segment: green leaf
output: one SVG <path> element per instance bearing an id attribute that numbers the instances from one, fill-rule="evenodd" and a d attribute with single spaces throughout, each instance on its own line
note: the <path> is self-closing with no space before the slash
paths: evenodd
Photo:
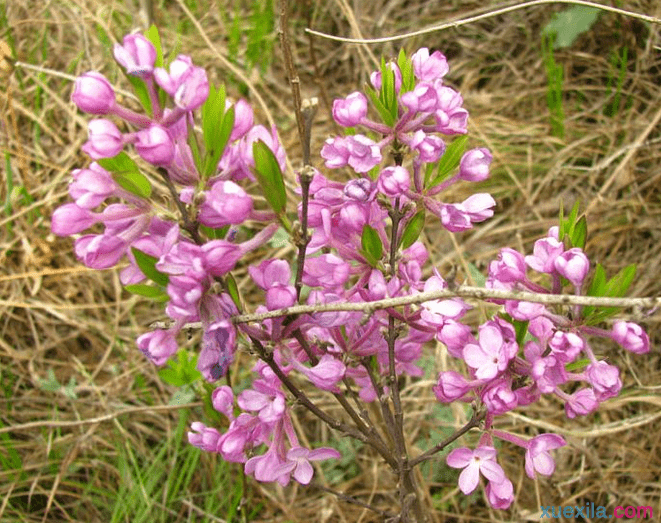
<path id="1" fill-rule="evenodd" d="M 209 239 L 213 240 L 216 239 L 224 239 L 230 227 L 229 225 L 219 228 L 214 228 L 202 225 L 200 225 L 199 228 L 202 233 Z"/>
<path id="2" fill-rule="evenodd" d="M 163 289 L 163 288 L 147 284 L 132 284 L 124 286 L 128 292 L 151 299 L 155 301 L 162 302 L 166 302 L 170 299 L 167 293 Z"/>
<path id="3" fill-rule="evenodd" d="M 424 227 L 425 221 L 425 213 L 424 209 L 414 215 L 407 223 L 402 233 L 401 242 L 401 248 L 406 249 L 412 245 L 418 238 Z"/>
<path id="4" fill-rule="evenodd" d="M 158 371 L 159 377 L 168 384 L 180 387 L 191 384 L 202 379 L 202 374 L 196 369 L 197 361 L 197 354 L 191 353 L 184 349 L 180 349 L 177 353 L 175 358 L 169 359 L 166 367 Z"/>
<path id="5" fill-rule="evenodd" d="M 579 372 L 581 371 L 590 364 L 590 360 L 588 359 L 581 359 L 574 362 L 570 363 L 565 366 L 565 370 L 568 372 Z"/>
<path id="6" fill-rule="evenodd" d="M 156 50 L 156 56 L 155 67 L 164 67 L 164 62 L 162 44 L 159 32 L 157 27 L 153 23 L 150 28 L 146 31 L 145 31 L 144 35 L 154 46 Z"/>
<path id="7" fill-rule="evenodd" d="M 570 240 L 573 247 L 577 247 L 581 249 L 584 249 L 587 237 L 587 220 L 584 214 L 576 223 L 572 232 Z"/>
<path id="8" fill-rule="evenodd" d="M 271 207 L 281 219 L 284 215 L 286 206 L 286 194 L 283 175 L 277 160 L 274 154 L 268 146 L 263 141 L 259 140 L 253 144 L 253 153 L 255 164 L 254 174 L 263 192 L 265 198 Z"/>
<path id="9" fill-rule="evenodd" d="M 162 287 L 166 287 L 169 282 L 169 276 L 158 271 L 155 266 L 158 260 L 158 259 L 134 247 L 130 247 L 138 266 L 146 277 Z"/>
<path id="10" fill-rule="evenodd" d="M 468 262 L 468 267 L 469 273 L 472 279 L 476 286 L 481 287 L 485 287 L 486 281 L 486 275 L 482 274 L 475 264 Z"/>
<path id="11" fill-rule="evenodd" d="M 571 46 L 578 37 L 592 27 L 600 13 L 600 9 L 584 6 L 577 5 L 560 12 L 554 14 L 552 20 L 546 25 L 542 31 L 542 35 L 551 36 L 555 34 L 555 38 L 553 46 L 555 49 Z"/>
<path id="12" fill-rule="evenodd" d="M 228 292 L 234 303 L 240 311 L 243 307 L 241 301 L 239 292 L 238 287 L 236 281 L 232 275 L 229 273 L 225 276 L 225 280 L 227 287 Z"/>
<path id="13" fill-rule="evenodd" d="M 367 88 L 366 91 L 371 100 L 373 105 L 379 114 L 382 121 L 388 125 L 392 125 L 393 122 L 387 123 L 391 121 L 391 115 L 389 110 L 383 103 L 379 96 L 379 93 L 370 88 Z"/>
<path id="14" fill-rule="evenodd" d="M 139 168 L 135 161 L 130 158 L 125 152 L 121 152 L 113 158 L 104 158 L 98 160 L 99 165 L 111 173 L 114 180 L 125 190 L 141 198 L 150 198 L 152 189 L 150 182 L 144 175 L 139 172 Z"/>
<path id="15" fill-rule="evenodd" d="M 431 188 L 437 186 L 448 178 L 459 166 L 467 144 L 468 137 L 465 135 L 457 138 L 448 146 L 437 164 L 437 171 L 436 175 L 432 181 L 425 180 L 426 183 L 426 187 Z"/>
<path id="16" fill-rule="evenodd" d="M 364 225 L 362 232 L 361 239 L 362 253 L 365 257 L 371 266 L 376 267 L 378 261 L 380 261 L 383 254 L 383 245 L 380 237 L 377 231 L 369 225 Z"/>
<path id="17" fill-rule="evenodd" d="M 124 74 L 132 86 L 135 93 L 141 105 L 150 116 L 153 116 L 153 109 L 151 100 L 147 86 L 142 78 L 128 74 Z"/>
<path id="18" fill-rule="evenodd" d="M 216 171 L 218 163 L 222 155 L 229 140 L 234 125 L 235 115 L 235 110 L 232 105 L 224 115 L 216 130 L 216 134 L 214 143 L 211 148 L 207 150 L 207 165 L 204 172 L 209 176 L 213 175 Z"/>
<path id="19" fill-rule="evenodd" d="M 636 270 L 636 265 L 632 264 L 622 269 L 613 277 L 607 281 L 605 279 L 605 271 L 598 263 L 594 276 L 587 294 L 588 296 L 605 297 L 623 297 L 628 290 L 635 276 Z M 617 307 L 602 307 L 586 306 L 583 310 L 583 314 L 586 324 L 592 325 L 601 322 L 616 313 L 620 309 Z"/>
<path id="20" fill-rule="evenodd" d="M 402 78 L 402 84 L 400 94 L 411 91 L 415 88 L 416 82 L 413 69 L 413 65 L 411 59 L 406 56 L 405 50 L 401 49 L 397 60 L 397 64 L 401 72 Z"/>

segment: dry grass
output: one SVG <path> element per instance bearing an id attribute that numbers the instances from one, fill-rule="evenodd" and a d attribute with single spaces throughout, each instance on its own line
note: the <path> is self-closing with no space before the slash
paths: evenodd
<path id="1" fill-rule="evenodd" d="M 167 404 L 173 392 L 161 383 L 154 369 L 135 348 L 134 339 L 160 312 L 122 291 L 117 272 L 82 269 L 73 256 L 70 240 L 51 235 L 49 214 L 65 200 L 68 173 L 87 161 L 79 149 L 86 138 L 85 121 L 69 101 L 71 82 L 51 71 L 75 75 L 94 68 L 114 78 L 118 76 L 97 36 L 97 25 L 116 38 L 139 24 L 131 2 L 86 0 L 7 3 L 0 38 L 15 47 L 17 60 L 41 67 L 41 71 L 21 66 L 1 77 L 2 173 L 30 196 L 7 195 L 8 183 L 1 184 L 0 198 L 11 203 L 0 220 L 0 464 L 0 520 L 5 521 L 105 521 L 125 479 L 118 458 L 128 445 L 148 463 L 159 443 L 172 439 L 180 414 Z M 567 7 L 544 5 L 404 42 L 409 51 L 424 45 L 445 51 L 451 63 L 450 82 L 461 91 L 471 115 L 471 144 L 491 147 L 495 160 L 494 178 L 484 184 L 499 203 L 495 219 L 453 240 L 440 230 L 428 231 L 427 242 L 436 264 L 445 271 L 465 257 L 482 269 L 503 245 L 526 249 L 555 222 L 560 203 L 569 209 L 577 199 L 588 212 L 590 258 L 604 264 L 611 274 L 631 262 L 640 268 L 630 295 L 661 296 L 661 196 L 659 191 L 661 172 L 661 27 L 606 13 L 571 48 L 556 51 L 556 61 L 564 66 L 565 139 L 551 137 L 546 100 L 546 76 L 540 52 L 540 32 L 553 13 Z M 516 502 L 508 512 L 493 512 L 475 495 L 467 502 L 443 474 L 426 478 L 437 521 L 522 521 L 539 519 L 539 505 L 605 505 L 611 514 L 616 505 L 648 505 L 661 515 L 661 376 L 659 314 L 638 315 L 652 338 L 653 351 L 646 357 L 627 355 L 609 343 L 594 349 L 622 368 L 624 391 L 593 416 L 567 421 L 557 403 L 550 399 L 503 419 L 501 426 L 524 432 L 555 430 L 567 436 L 570 447 L 557 452 L 558 466 L 554 477 L 531 482 L 523 475 L 523 455 L 505 446 L 502 461 L 516 488 Z M 374 65 L 374 57 L 395 55 L 399 43 L 367 47 L 315 40 L 317 76 L 302 29 L 311 17 L 314 28 L 339 35 L 371 37 L 394 34 L 485 9 L 483 0 L 436 2 L 395 0 L 315 2 L 299 2 L 292 16 L 296 57 L 304 95 L 340 96 L 359 88 Z M 231 74 L 224 62 L 227 28 L 220 8 L 207 0 L 188 1 L 195 23 L 182 11 L 183 1 L 157 2 L 155 17 L 169 46 L 181 31 L 181 50 L 209 68 L 214 82 Z M 263 505 L 253 521 L 377 521 L 371 513 L 314 489 L 266 487 L 250 484 L 246 506 Z M 277 48 L 272 66 L 262 75 L 248 76 L 250 98 L 261 110 L 260 118 L 278 123 L 295 167 L 299 161 L 288 88 Z M 353 459 L 360 467 L 333 486 L 384 508 L 395 501 L 393 477 L 361 448 Z M 465 413 L 457 410 L 454 422 L 430 416 L 431 382 L 408 382 L 403 394 L 408 417 L 407 433 L 413 443 L 460 422 Z M 607 87 L 618 76 L 610 58 L 626 46 L 629 55 L 617 112 L 607 115 L 616 93 Z M 210 521 L 198 499 L 172 507 L 164 521 Z M 624 0 L 621 7 L 661 18 L 661 5 L 655 0 Z M 301 411 L 297 421 L 309 439 L 330 438 L 328 432 Z M 319 113 L 313 145 L 315 151 L 333 129 L 327 110 Z M 214 474 L 214 461 L 204 458 L 190 487 L 192 493 Z M 60 384 L 70 384 L 75 397 L 43 384 L 51 371 Z M 465 186 L 448 195 L 448 200 L 467 195 Z M 199 420 L 204 414 L 195 408 L 191 417 Z M 213 44 L 207 46 L 198 26 Z"/>

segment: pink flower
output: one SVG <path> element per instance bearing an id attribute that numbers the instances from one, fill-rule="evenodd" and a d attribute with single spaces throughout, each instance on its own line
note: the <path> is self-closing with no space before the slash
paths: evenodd
<path id="1" fill-rule="evenodd" d="M 422 47 L 411 56 L 415 77 L 422 81 L 431 81 L 442 78 L 448 73 L 449 67 L 445 56 L 439 51 L 434 51 L 430 56 L 428 47 Z"/>
<path id="2" fill-rule="evenodd" d="M 206 72 L 203 68 L 194 66 L 190 57 L 183 55 L 179 55 L 170 65 L 169 72 L 162 68 L 155 68 L 154 75 L 156 81 L 169 95 L 173 97 L 177 106 L 178 107 L 187 111 L 191 111 L 202 105 L 208 96 L 209 90 Z"/>
<path id="3" fill-rule="evenodd" d="M 474 182 L 483 181 L 489 177 L 489 167 L 492 160 L 492 156 L 489 150 L 485 148 L 476 148 L 468 151 L 463 155 L 460 164 L 459 177 L 464 180 Z"/>
<path id="4" fill-rule="evenodd" d="M 512 410 L 518 406 L 518 400 L 516 395 L 512 390 L 510 386 L 506 381 L 501 379 L 486 388 L 482 393 L 482 399 L 486 406 L 489 413 L 496 415 L 503 414 Z"/>
<path id="5" fill-rule="evenodd" d="M 486 486 L 485 491 L 488 501 L 492 508 L 502 510 L 509 508 L 514 499 L 513 490 L 513 486 L 511 482 L 507 477 L 501 482 L 491 481 Z"/>
<path id="6" fill-rule="evenodd" d="M 243 99 L 239 99 L 234 105 L 234 125 L 228 142 L 232 142 L 245 136 L 252 127 L 254 118 L 252 108 L 248 102 Z"/>
<path id="7" fill-rule="evenodd" d="M 211 395 L 212 404 L 214 409 L 231 419 L 234 419 L 233 411 L 234 405 L 234 395 L 232 389 L 228 386 L 224 385 L 216 388 Z"/>
<path id="8" fill-rule="evenodd" d="M 559 448 L 566 445 L 566 441 L 560 436 L 556 434 L 543 434 L 533 438 L 527 442 L 525 457 L 525 467 L 526 473 L 530 478 L 535 479 L 536 472 L 546 476 L 552 475 L 555 469 L 555 463 L 549 451 Z"/>
<path id="9" fill-rule="evenodd" d="M 460 94 L 451 88 L 438 83 L 438 80 L 435 84 L 437 88 L 437 93 L 439 101 L 439 108 L 434 114 L 435 123 L 434 130 L 446 135 L 463 134 L 467 133 L 467 128 L 468 112 L 462 107 L 463 99 Z"/>
<path id="10" fill-rule="evenodd" d="M 336 385 L 345 375 L 346 367 L 344 363 L 329 354 L 324 354 L 315 366 L 311 368 L 304 367 L 303 365 L 295 365 L 297 369 L 307 376 L 307 378 L 319 389 L 336 392 L 340 392 Z"/>
<path id="11" fill-rule="evenodd" d="M 418 83 L 413 90 L 405 93 L 400 97 L 400 101 L 407 109 L 413 113 L 432 113 L 437 110 L 439 105 L 438 94 L 433 85 L 426 83 Z"/>
<path id="12" fill-rule="evenodd" d="M 459 373 L 452 371 L 445 371 L 440 373 L 439 374 L 438 383 L 432 389 L 439 401 L 443 403 L 450 403 L 456 400 L 463 398 L 471 389 L 465 378 Z"/>
<path id="13" fill-rule="evenodd" d="M 349 156 L 350 154 L 346 140 L 344 137 L 335 137 L 333 138 L 328 138 L 321 150 L 320 155 L 325 161 L 326 168 L 335 169 L 348 165 Z"/>
<path id="14" fill-rule="evenodd" d="M 533 248 L 533 255 L 529 255 L 525 257 L 526 264 L 535 271 L 546 273 L 551 273 L 555 271 L 555 261 L 564 251 L 564 245 L 556 239 L 551 237 L 546 237 L 536 241 Z"/>
<path id="15" fill-rule="evenodd" d="M 596 399 L 600 402 L 618 395 L 622 387 L 622 383 L 619 377 L 619 371 L 618 367 L 609 364 L 604 361 L 597 361 L 587 366 L 585 373 L 588 382 L 592 386 L 595 393 Z"/>
<path id="16" fill-rule="evenodd" d="M 504 340 L 503 333 L 498 324 L 492 321 L 489 321 L 479 327 L 479 333 L 478 344 L 470 344 L 465 346 L 463 350 L 463 355 L 464 359 L 469 366 L 474 369 L 476 378 L 481 379 L 491 379 L 497 376 L 498 373 L 505 370 L 510 360 L 516 355 L 517 347 L 515 343 L 507 342 Z"/>
<path id="17" fill-rule="evenodd" d="M 360 92 L 355 92 L 342 99 L 337 99 L 333 101 L 332 114 L 334 119 L 340 126 L 347 127 L 353 127 L 359 124 L 366 117 L 368 109 L 368 101 L 364 94 Z"/>
<path id="18" fill-rule="evenodd" d="M 104 169 L 94 161 L 87 169 L 76 169 L 72 172 L 73 180 L 69 186 L 69 193 L 71 197 L 75 199 L 78 206 L 83 208 L 90 209 L 96 207 L 105 201 L 105 199 L 114 194 L 118 187 L 109 172 Z"/>
<path id="19" fill-rule="evenodd" d="M 576 288 L 580 288 L 590 268 L 590 264 L 588 259 L 581 249 L 577 248 L 572 248 L 558 256 L 554 261 L 554 267 L 557 272 L 571 282 Z"/>
<path id="20" fill-rule="evenodd" d="M 286 406 L 285 401 L 285 397 L 282 392 L 269 386 L 262 380 L 254 380 L 252 389 L 247 389 L 240 393 L 237 399 L 238 406 L 247 411 L 258 412 L 258 416 L 261 421 L 265 423 L 273 423 L 281 419 L 284 415 Z"/>
<path id="21" fill-rule="evenodd" d="M 167 129 L 157 124 L 153 124 L 148 128 L 138 132 L 136 136 L 135 148 L 139 155 L 146 161 L 157 166 L 166 166 L 170 164 L 174 158 L 175 154 L 175 149 L 174 142 L 171 135 Z"/>
<path id="22" fill-rule="evenodd" d="M 478 485 L 480 473 L 488 480 L 497 483 L 502 483 L 507 479 L 503 470 L 496 460 L 497 452 L 495 448 L 488 446 L 479 446 L 474 451 L 464 447 L 455 449 L 448 454 L 446 460 L 447 465 L 453 468 L 463 468 L 458 481 L 460 490 L 466 495 L 472 493 Z"/>
<path id="23" fill-rule="evenodd" d="M 69 203 L 59 207 L 53 212 L 51 225 L 51 229 L 53 233 L 59 236 L 67 236 L 81 232 L 90 227 L 99 221 L 99 216 L 95 213 L 87 209 L 79 207 L 76 203 Z"/>
<path id="24" fill-rule="evenodd" d="M 153 71 L 156 58 L 156 51 L 153 45 L 149 40 L 139 33 L 126 35 L 123 39 L 123 45 L 115 44 L 113 50 L 114 57 L 119 64 L 126 69 L 126 72 L 130 75 L 145 77 L 149 76 Z"/>
<path id="25" fill-rule="evenodd" d="M 357 173 L 366 173 L 379 164 L 382 160 L 381 152 L 378 145 L 364 135 L 357 134 L 345 137 L 345 142 L 349 154 L 347 162 Z"/>
<path id="26" fill-rule="evenodd" d="M 492 261 L 489 265 L 489 280 L 495 280 L 507 284 L 521 282 L 526 279 L 526 267 L 523 255 L 516 251 L 510 248 L 503 248 L 500 252 L 497 260 Z"/>
<path id="27" fill-rule="evenodd" d="M 432 163 L 438 161 L 445 151 L 445 142 L 438 136 L 426 133 L 419 129 L 413 135 L 408 145 L 414 151 L 418 151 L 418 159 L 422 162 Z"/>
<path id="28" fill-rule="evenodd" d="M 202 339 L 202 350 L 198 358 L 197 368 L 203 375 L 207 381 L 214 382 L 226 374 L 229 366 L 233 359 L 234 353 L 236 349 L 236 331 L 233 325 L 227 320 L 217 320 L 205 328 Z"/>
<path id="29" fill-rule="evenodd" d="M 294 447 L 289 449 L 286 456 L 288 461 L 296 464 L 292 475 L 300 484 L 307 485 L 311 480 L 313 476 L 314 470 L 309 462 L 330 459 L 338 459 L 342 456 L 336 449 L 330 448 L 321 448 L 312 450 L 301 447 Z"/>
<path id="30" fill-rule="evenodd" d="M 201 422 L 194 422 L 190 425 L 192 430 L 188 432 L 188 440 L 190 444 L 207 452 L 218 452 L 218 448 L 221 436 L 219 432 L 216 429 L 207 427 Z"/>
<path id="31" fill-rule="evenodd" d="M 646 332 L 637 324 L 620 320 L 613 323 L 611 338 L 621 345 L 627 350 L 636 354 L 644 354 L 649 352 L 649 338 Z"/>
<path id="32" fill-rule="evenodd" d="M 174 332 L 167 330 L 158 329 L 154 331 L 146 333 L 138 337 L 136 341 L 139 349 L 155 364 L 160 366 L 165 364 L 170 357 L 175 354 L 178 349 L 178 344 L 176 340 Z"/>
<path id="33" fill-rule="evenodd" d="M 252 210 L 253 206 L 252 198 L 239 186 L 234 182 L 227 180 L 223 181 L 221 180 L 213 184 L 210 190 L 204 193 L 204 202 L 200 205 L 198 217 L 201 223 L 209 227 L 220 228 L 226 225 L 242 223 L 248 216 Z"/>
<path id="34" fill-rule="evenodd" d="M 114 235 L 98 234 L 100 235 L 86 235 L 79 238 L 75 241 L 74 248 L 77 258 L 88 267 L 95 269 L 105 269 L 115 266 L 126 252 L 127 245 L 122 239 Z"/>
<path id="35" fill-rule="evenodd" d="M 408 190 L 410 186 L 410 176 L 408 171 L 404 168 L 400 166 L 391 166 L 382 170 L 377 181 L 377 186 L 380 192 L 390 197 L 396 197 L 404 195 Z"/>
<path id="36" fill-rule="evenodd" d="M 583 416 L 595 411 L 599 405 L 593 389 L 589 388 L 583 388 L 566 397 L 565 409 L 567 417 L 571 419 L 575 418 L 577 416 Z"/>
<path id="37" fill-rule="evenodd" d="M 115 93 L 113 88 L 106 78 L 102 74 L 92 71 L 83 74 L 77 78 L 74 84 L 74 90 L 72 94 L 72 100 L 80 110 L 90 114 L 101 115 L 105 115 L 111 112 L 115 106 Z"/>
<path id="38" fill-rule="evenodd" d="M 94 119 L 88 122 L 89 140 L 82 146 L 82 150 L 94 160 L 113 157 L 120 153 L 124 144 L 123 135 L 112 121 L 105 119 Z"/>

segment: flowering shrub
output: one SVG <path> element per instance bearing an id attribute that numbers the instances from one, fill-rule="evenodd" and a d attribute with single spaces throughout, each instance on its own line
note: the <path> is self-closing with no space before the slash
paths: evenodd
<path id="1" fill-rule="evenodd" d="M 608 337 L 638 355 L 649 351 L 649 339 L 639 325 L 617 319 L 608 330 L 596 326 L 614 315 L 616 310 L 574 305 L 555 306 L 512 299 L 492 299 L 500 308 L 475 331 L 461 321 L 471 306 L 459 297 L 425 298 L 423 294 L 456 288 L 435 269 L 425 278 L 428 252 L 418 238 L 427 222 L 439 221 L 450 233 L 470 229 L 494 215 L 495 200 L 487 193 L 476 193 L 462 202 L 443 202 L 438 196 L 453 183 L 486 180 L 492 158 L 487 148 L 466 149 L 467 115 L 461 95 L 443 82 L 449 68 L 444 55 L 421 48 L 409 58 L 403 52 L 371 75 L 371 87 L 333 102 L 333 119 L 348 132 L 328 139 L 320 152 L 328 171 L 347 167 L 356 174 L 343 184 L 307 164 L 298 175 L 300 200 L 294 221 L 284 186 L 285 153 L 275 130 L 254 123 L 253 112 L 245 100 L 228 101 L 223 90 L 209 85 L 205 71 L 182 54 L 165 67 L 158 32 L 128 35 L 114 50 L 115 59 L 125 70 L 145 111 L 137 113 L 117 103 L 112 85 L 96 71 L 78 77 L 71 99 L 84 112 L 103 117 L 89 121 L 89 139 L 82 149 L 95 162 L 74 172 L 69 191 L 74 201 L 55 210 L 51 229 L 58 235 L 75 235 L 75 256 L 90 268 L 105 269 L 129 260 L 119 275 L 128 291 L 163 302 L 172 325 L 139 335 L 138 349 L 157 365 L 164 365 L 178 350 L 177 334 L 189 323 L 201 322 L 203 333 L 197 368 L 210 384 L 225 377 L 243 341 L 257 357 L 252 384 L 240 392 L 219 384 L 210 397 L 212 407 L 230 420 L 226 432 L 194 422 L 188 440 L 197 447 L 239 464 L 259 481 L 309 484 L 314 474 L 311 462 L 341 457 L 336 449 L 303 447 L 290 420 L 290 396 L 331 426 L 370 445 L 398 475 L 403 520 L 425 520 L 412 470 L 474 427 L 483 433 L 476 448 L 455 448 L 445 457 L 448 466 L 460 469 L 459 488 L 468 495 L 482 483 L 490 506 L 504 510 L 513 502 L 513 487 L 499 463 L 494 437 L 523 448 L 527 476 L 551 475 L 556 465 L 550 452 L 567 444 L 559 434 L 544 434 L 528 439 L 494 428 L 495 418 L 551 394 L 563 401 L 568 418 L 590 414 L 622 388 L 618 368 L 596 355 L 590 341 Z M 505 247 L 489 266 L 486 290 L 527 291 L 542 295 L 562 294 L 567 288 L 574 295 L 623 296 L 634 276 L 633 266 L 608 279 L 600 265 L 589 279 L 590 263 L 584 251 L 586 225 L 576 207 L 526 255 Z M 465 372 L 442 371 L 433 390 L 440 403 L 469 402 L 474 409 L 471 421 L 451 438 L 416 457 L 408 456 L 398 378 L 424 374 L 418 365 L 426 343 L 439 341 Z M 247 267 L 253 282 L 264 291 L 264 302 L 254 312 L 273 314 L 243 319 L 242 301 L 231 272 L 246 254 L 262 247 L 281 227 L 288 232 L 299 251 L 296 263 L 271 258 Z M 152 184 L 125 150 L 129 146 L 161 175 L 179 213 L 178 220 L 155 203 Z M 317 388 L 334 395 L 351 421 L 336 420 L 312 402 L 291 377 L 303 376 Z M 245 242 L 236 241 L 237 228 L 247 222 L 260 230 Z M 368 415 L 363 403 L 379 402 L 383 427 Z M 267 205 L 248 192 L 248 182 L 256 182 Z M 387 300 L 411 297 L 409 304 L 397 308 Z M 301 314 L 290 309 L 300 303 L 313 306 Z M 103 232 L 79 235 L 101 224 Z"/>

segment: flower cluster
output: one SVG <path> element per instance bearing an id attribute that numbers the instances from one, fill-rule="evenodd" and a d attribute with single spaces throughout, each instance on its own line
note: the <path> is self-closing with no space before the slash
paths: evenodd
<path id="1" fill-rule="evenodd" d="M 513 486 L 498 463 L 494 436 L 524 448 L 527 475 L 552 474 L 555 464 L 549 452 L 566 444 L 562 437 L 549 433 L 527 440 L 494 428 L 494 417 L 553 393 L 564 402 L 568 417 L 588 414 L 621 390 L 618 368 L 595 356 L 587 337 L 604 336 L 639 354 L 649 351 L 649 338 L 638 325 L 617 320 L 609 331 L 597 328 L 586 311 L 577 306 L 568 311 L 512 300 L 501 302 L 503 310 L 479 326 L 477 335 L 461 320 L 470 306 L 459 298 L 432 300 L 416 305 L 360 313 L 343 311 L 277 316 L 258 325 L 232 322 L 242 305 L 230 273 L 245 256 L 266 243 L 280 227 L 301 238 L 286 213 L 282 174 L 286 157 L 275 130 L 254 124 L 251 108 L 243 99 L 231 104 L 208 83 L 205 71 L 182 54 L 164 68 L 155 45 L 148 38 L 134 33 L 114 48 L 115 59 L 142 89 L 143 114 L 117 104 L 113 86 L 98 72 L 85 73 L 76 82 L 72 99 L 83 112 L 106 117 L 89 121 L 89 140 L 82 148 L 94 162 L 87 168 L 74 171 L 69 191 L 73 200 L 53 213 L 52 229 L 58 235 L 76 235 L 75 253 L 86 266 L 99 269 L 113 267 L 126 255 L 129 264 L 121 270 L 121 281 L 130 290 L 162 301 L 173 326 L 140 335 L 137 347 L 157 365 L 163 365 L 178 349 L 177 335 L 186 323 L 201 322 L 204 333 L 196 366 L 206 381 L 215 382 L 226 375 L 244 338 L 261 358 L 253 367 L 254 381 L 238 393 L 228 386 L 218 386 L 210 399 L 214 408 L 230 420 L 225 433 L 196 421 L 188 438 L 193 445 L 243 465 L 259 481 L 310 483 L 313 473 L 311 461 L 340 457 L 335 449 L 302 447 L 295 432 L 285 390 L 296 391 L 295 380 L 303 377 L 317 388 L 332 393 L 355 420 L 362 419 L 342 397 L 350 392 L 356 401 L 381 402 L 384 413 L 390 408 L 386 400 L 400 376 L 422 376 L 420 362 L 425 344 L 437 340 L 468 367 L 468 378 L 455 371 L 441 372 L 434 390 L 439 402 L 470 401 L 484 414 L 483 434 L 476 449 L 458 448 L 446 456 L 449 467 L 463 468 L 458 484 L 464 493 L 473 492 L 484 475 L 487 500 L 495 508 L 507 508 L 513 499 Z M 450 286 L 436 268 L 424 271 L 430 254 L 418 237 L 429 214 L 451 232 L 464 231 L 493 216 L 494 198 L 477 192 L 461 203 L 442 203 L 436 197 L 456 181 L 478 182 L 488 178 L 492 156 L 486 148 L 464 149 L 468 115 L 461 96 L 443 81 L 449 69 L 444 55 L 422 48 L 409 59 L 403 54 L 372 75 L 369 95 L 357 92 L 333 103 L 333 117 L 348 133 L 327 140 L 320 153 L 328 170 L 350 167 L 357 175 L 343 184 L 316 170 L 300 187 L 306 193 L 296 215 L 304 228 L 296 273 L 286 260 L 269 259 L 247 266 L 252 280 L 265 294 L 257 313 L 286 308 L 296 304 L 369 303 L 388 298 L 412 296 Z M 584 291 L 590 263 L 581 248 L 567 245 L 557 228 L 536 243 L 530 257 L 506 248 L 490 266 L 487 288 L 558 294 L 569 284 L 577 295 Z M 183 217 L 180 225 L 151 199 L 151 186 L 123 149 L 129 145 L 162 175 Z M 389 445 L 360 421 L 357 429 L 385 456 Z M 235 232 L 247 222 L 264 225 L 249 240 L 237 243 Z M 248 193 L 246 181 L 258 183 L 270 210 Z M 201 153 L 193 130 L 201 121 L 205 150 Z M 101 223 L 104 232 L 77 236 Z M 587 384 L 570 393 L 567 389 L 574 382 Z M 551 280 L 548 288 L 539 283 L 539 274 Z M 382 165 L 392 155 L 394 165 Z"/>

